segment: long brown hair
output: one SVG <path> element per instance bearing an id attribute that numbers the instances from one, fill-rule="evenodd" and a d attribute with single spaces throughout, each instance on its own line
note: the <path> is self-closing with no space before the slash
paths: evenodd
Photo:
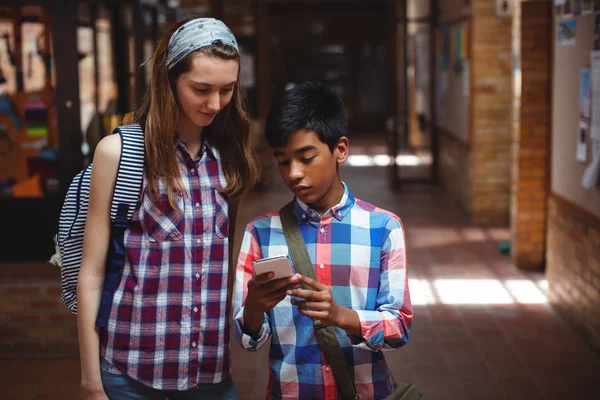
<path id="1" fill-rule="evenodd" d="M 134 114 L 133 120 L 144 127 L 146 152 L 146 170 L 149 192 L 155 196 L 158 192 L 158 179 L 164 179 L 168 190 L 169 203 L 175 207 L 175 193 L 185 191 L 174 151 L 180 121 L 179 116 L 180 112 L 175 93 L 176 82 L 180 75 L 190 70 L 193 55 L 197 53 L 226 60 L 240 60 L 239 53 L 232 47 L 225 45 L 212 45 L 204 47 L 190 54 L 171 69 L 167 68 L 168 43 L 172 35 L 185 21 L 160 37 L 152 58 L 152 70 L 149 85 L 141 105 Z M 209 127 L 204 128 L 205 136 L 220 153 L 227 182 L 227 186 L 219 191 L 224 195 L 236 197 L 244 194 L 254 186 L 258 178 L 258 172 L 250 141 L 250 121 L 246 111 L 238 72 L 238 80 L 230 103 L 219 112 Z"/>

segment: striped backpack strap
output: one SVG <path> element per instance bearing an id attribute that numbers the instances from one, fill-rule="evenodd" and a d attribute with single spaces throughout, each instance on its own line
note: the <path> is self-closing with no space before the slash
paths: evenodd
<path id="1" fill-rule="evenodd" d="M 136 123 L 131 125 L 117 127 L 114 132 L 120 134 L 122 141 L 121 154 L 111 207 L 111 219 L 114 223 L 120 205 L 128 205 L 127 210 L 127 222 L 131 219 L 140 195 L 143 180 L 144 168 L 144 155 L 145 151 L 144 140 L 144 134 L 140 125 Z"/>
<path id="2" fill-rule="evenodd" d="M 96 319 L 96 326 L 103 328 L 107 326 L 114 296 L 126 257 L 125 253 L 124 236 L 127 225 L 131 218 L 138 202 L 143 182 L 144 168 L 144 135 L 140 124 L 133 124 L 116 128 L 114 133 L 119 133 L 122 140 L 121 153 L 111 206 L 111 237 L 107 257 L 104 285 L 100 300 L 99 310 Z"/>

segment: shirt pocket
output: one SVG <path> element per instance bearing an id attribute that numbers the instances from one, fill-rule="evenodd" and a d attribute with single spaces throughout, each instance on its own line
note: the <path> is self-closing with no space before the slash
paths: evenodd
<path id="1" fill-rule="evenodd" d="M 142 214 L 141 222 L 144 232 L 152 243 L 168 242 L 181 240 L 184 226 L 184 214 L 183 210 L 184 204 L 182 196 L 176 196 L 175 201 L 180 210 L 175 209 L 169 202 L 167 195 L 160 195 L 155 199 L 151 195 L 147 194 L 144 198 L 141 208 Z"/>
<path id="2" fill-rule="evenodd" d="M 214 190 L 215 204 L 215 223 L 214 221 L 215 231 L 216 235 L 221 238 L 227 238 L 229 233 L 228 203 L 226 198 L 222 194 L 217 191 L 219 190 Z"/>

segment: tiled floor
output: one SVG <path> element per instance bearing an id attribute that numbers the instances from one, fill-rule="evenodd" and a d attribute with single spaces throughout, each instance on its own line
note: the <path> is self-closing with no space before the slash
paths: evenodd
<path id="1" fill-rule="evenodd" d="M 425 393 L 427 399 L 528 399 L 594 399 L 600 392 L 600 362 L 569 329 L 546 303 L 543 273 L 525 274 L 515 269 L 509 256 L 500 254 L 497 244 L 509 238 L 508 230 L 503 228 L 484 229 L 470 226 L 461 212 L 454 208 L 448 196 L 437 188 L 409 186 L 398 192 L 388 190 L 385 168 L 344 167 L 341 174 L 358 198 L 375 203 L 400 215 L 405 225 L 407 237 L 409 270 L 414 305 L 415 319 L 409 344 L 386 355 L 396 379 L 413 382 Z M 0 399 L 77 399 L 79 374 L 78 358 L 39 357 L 26 359 L 6 358 L 0 361 Z M 244 353 L 236 343 L 232 343 L 234 377 L 243 400 L 264 399 L 268 370 L 267 348 L 255 353 Z M 290 194 L 275 181 L 263 191 L 251 194 L 244 203 L 239 218 L 239 227 L 256 215 L 277 208 L 290 198 Z M 242 229 L 237 229 L 238 237 L 242 235 Z"/>

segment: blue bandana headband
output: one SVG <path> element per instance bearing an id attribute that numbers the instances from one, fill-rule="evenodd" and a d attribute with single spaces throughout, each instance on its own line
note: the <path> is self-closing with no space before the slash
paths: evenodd
<path id="1" fill-rule="evenodd" d="M 193 52 L 203 47 L 211 45 L 228 45 L 234 48 L 239 52 L 237 42 L 234 36 L 227 26 L 222 21 L 211 18 L 198 18 L 190 21 L 183 25 L 174 33 L 170 39 L 168 47 L 167 66 L 169 70 L 188 55 Z"/>

